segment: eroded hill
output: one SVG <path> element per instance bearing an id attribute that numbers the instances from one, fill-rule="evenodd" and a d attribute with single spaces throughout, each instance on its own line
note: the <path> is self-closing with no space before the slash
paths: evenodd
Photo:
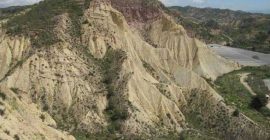
<path id="1" fill-rule="evenodd" d="M 1 116 L 0 139 L 69 139 L 147 139 L 156 139 L 160 138 L 169 139 L 189 138 L 196 139 L 250 139 L 267 140 L 270 136 L 266 129 L 241 113 L 238 117 L 233 117 L 234 108 L 225 104 L 224 100 L 208 83 L 205 79 L 215 80 L 218 76 L 240 68 L 236 64 L 216 55 L 204 44 L 195 38 L 190 38 L 183 27 L 175 22 L 164 10 L 164 6 L 156 0 L 138 0 L 134 1 L 128 0 L 121 1 L 111 0 L 70 0 L 66 1 L 60 0 L 46 0 L 34 6 L 28 11 L 20 15 L 11 18 L 4 22 L 1 31 L 0 56 L 0 110 Z"/>

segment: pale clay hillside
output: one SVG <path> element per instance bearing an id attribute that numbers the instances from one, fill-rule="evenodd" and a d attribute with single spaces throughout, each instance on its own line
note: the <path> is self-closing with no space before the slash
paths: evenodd
<path id="1" fill-rule="evenodd" d="M 79 36 L 74 36 L 69 32 L 74 23 L 70 13 L 66 12 L 52 17 L 55 22 L 51 31 L 55 36 L 56 41 L 49 44 L 33 45 L 33 40 L 38 38 L 38 32 L 30 32 L 31 38 L 25 34 L 15 35 L 7 32 L 6 28 L 2 27 L 0 37 L 0 139 L 7 140 L 32 140 L 119 139 L 157 139 L 170 136 L 180 140 L 179 134 L 188 132 L 197 139 L 252 140 L 269 140 L 269 131 L 242 113 L 237 117 L 232 116 L 235 108 L 226 104 L 223 98 L 209 84 L 205 79 L 214 80 L 221 75 L 241 68 L 235 62 L 226 60 L 209 49 L 205 44 L 195 38 L 190 38 L 183 27 L 175 22 L 164 10 L 164 6 L 156 0 L 147 1 L 141 0 L 96 0 L 88 1 L 78 0 L 74 3 L 85 7 L 81 16 L 77 19 L 80 32 Z M 194 114 L 199 114 L 206 131 L 198 130 L 190 120 Z M 26 11 L 6 19 L 1 24 L 32 11 L 30 6 Z"/>

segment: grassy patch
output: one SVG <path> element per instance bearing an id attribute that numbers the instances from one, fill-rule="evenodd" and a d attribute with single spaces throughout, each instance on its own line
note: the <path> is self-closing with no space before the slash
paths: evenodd
<path id="1" fill-rule="evenodd" d="M 266 78 L 270 76 L 270 67 L 268 66 L 264 66 L 260 67 L 246 67 L 240 70 L 232 72 L 223 76 L 218 78 L 215 82 L 214 86 L 218 93 L 224 97 L 226 103 L 229 105 L 237 107 L 241 112 L 262 126 L 265 126 L 266 128 L 270 128 L 270 124 L 269 117 L 267 114 L 269 114 L 269 109 L 268 109 L 264 107 L 258 110 L 252 108 L 250 105 L 254 97 L 243 85 L 240 81 L 240 76 L 237 74 L 244 73 L 251 73 L 251 77 L 252 76 L 256 75 L 256 80 L 252 81 L 254 78 L 248 78 L 248 82 L 252 89 L 253 90 L 259 94 L 266 94 L 265 90 L 260 89 L 264 84 L 261 83 L 262 79 Z"/>
<path id="2" fill-rule="evenodd" d="M 200 134 L 201 135 L 206 136 L 217 137 L 221 137 L 225 135 L 231 135 L 231 132 L 229 131 L 230 125 L 230 120 L 226 109 L 222 106 L 217 105 L 213 103 L 211 98 L 205 91 L 197 89 L 194 89 L 190 91 L 190 92 L 186 99 L 187 99 L 187 106 L 183 109 L 183 113 L 190 128 L 196 129 Z"/>
<path id="3" fill-rule="evenodd" d="M 13 110 L 18 110 L 19 108 L 19 106 L 15 97 L 11 99 L 13 100 L 10 101 L 10 104 Z"/>
<path id="4" fill-rule="evenodd" d="M 268 89 L 263 80 L 266 79 L 270 78 L 270 66 L 262 66 L 264 67 L 250 68 L 246 68 L 248 72 L 249 70 L 251 73 L 247 79 L 247 82 L 249 85 L 253 90 L 256 94 L 264 95 L 268 93 L 269 92 Z"/>
<path id="5" fill-rule="evenodd" d="M 249 92 L 240 81 L 240 76 L 236 73 L 233 73 L 229 74 L 217 79 L 215 82 L 216 88 L 223 97 L 225 97 L 225 102 L 228 104 L 237 105 L 235 106 L 242 108 L 240 109 L 245 109 L 249 108 L 249 103 L 251 102 L 252 96 Z"/>

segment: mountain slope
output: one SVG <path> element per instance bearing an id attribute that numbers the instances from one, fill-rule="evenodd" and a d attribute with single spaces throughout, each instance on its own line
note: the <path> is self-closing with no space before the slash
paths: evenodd
<path id="1" fill-rule="evenodd" d="M 234 109 L 225 104 L 222 97 L 207 83 L 203 77 L 215 80 L 219 76 L 239 68 L 236 64 L 218 56 L 208 49 L 206 45 L 194 38 L 189 38 L 182 26 L 175 23 L 172 18 L 163 11 L 163 6 L 156 0 L 148 1 L 141 0 L 133 1 L 100 0 L 84 1 L 67 1 L 84 9 L 82 15 L 78 14 L 75 22 L 71 11 L 60 12 L 50 19 L 45 19 L 54 21 L 49 34 L 57 39 L 51 42 L 41 43 L 43 30 L 38 31 L 34 34 L 23 32 L 8 32 L 12 26 L 2 28 L 0 49 L 1 93 L 6 98 L 1 101 L 5 107 L 11 106 L 17 103 L 27 101 L 26 106 L 19 106 L 25 110 L 30 103 L 36 106 L 33 114 L 27 114 L 34 118 L 29 121 L 25 111 L 15 108 L 6 111 L 3 118 L 7 123 L 3 123 L 0 129 L 0 137 L 11 139 L 16 136 L 25 139 L 73 139 L 72 135 L 79 139 L 109 139 L 113 138 L 136 139 L 152 139 L 165 138 L 170 139 L 182 137 L 194 137 L 198 139 L 266 139 L 270 136 L 263 126 L 259 126 L 243 114 L 238 117 L 231 117 Z M 38 121 L 43 124 L 27 130 L 18 130 L 14 120 L 8 118 L 18 118 L 14 113 L 20 114 L 20 125 L 26 125 L 32 121 Z M 52 126 L 46 124 L 48 118 L 53 118 L 58 126 Z M 75 25 L 79 32 L 75 35 L 73 31 Z M 41 138 L 34 138 L 37 134 L 45 136 Z M 55 131 L 46 134 L 46 129 Z M 6 129 L 15 131 L 7 134 Z M 40 112 L 47 114 L 39 117 Z M 48 0 L 43 3 L 48 4 L 52 0 Z M 44 132 L 40 131 L 44 125 Z M 199 126 L 197 121 L 201 122 Z"/>
<path id="2" fill-rule="evenodd" d="M 266 14 L 258 14 L 248 13 L 240 11 L 235 11 L 218 9 L 206 8 L 182 7 L 170 7 L 171 10 L 175 12 L 175 16 L 178 22 L 182 24 L 188 31 L 190 36 L 195 36 L 208 43 L 216 43 L 224 45 L 228 45 L 239 48 L 250 49 L 254 51 L 258 51 L 262 52 L 269 53 L 270 41 L 269 31 L 270 31 L 269 25 L 270 23 L 270 16 Z"/>

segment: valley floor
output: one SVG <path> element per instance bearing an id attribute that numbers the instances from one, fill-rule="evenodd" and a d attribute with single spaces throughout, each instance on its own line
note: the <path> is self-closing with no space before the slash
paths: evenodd
<path id="1" fill-rule="evenodd" d="M 234 48 L 220 45 L 216 44 L 209 44 L 208 46 L 219 55 L 226 58 L 227 59 L 232 60 L 237 62 L 241 65 L 246 66 L 255 66 L 270 65 L 270 54 L 266 54 L 250 51 L 237 48 Z"/>

